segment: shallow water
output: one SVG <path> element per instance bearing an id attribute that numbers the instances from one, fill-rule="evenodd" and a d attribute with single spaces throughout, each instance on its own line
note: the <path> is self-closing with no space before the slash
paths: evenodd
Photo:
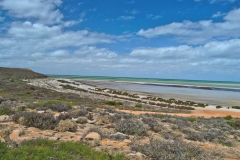
<path id="1" fill-rule="evenodd" d="M 187 100 L 204 103 L 219 105 L 236 106 L 240 106 L 240 82 L 226 82 L 204 81 L 200 81 L 178 80 L 174 80 L 152 79 L 124 78 L 102 77 L 94 77 L 68 76 L 64 76 L 64 78 L 69 78 L 85 80 L 92 80 L 88 82 L 93 84 L 115 89 L 136 91 L 149 93 L 157 95 L 164 98 L 173 98 L 183 100 Z"/>

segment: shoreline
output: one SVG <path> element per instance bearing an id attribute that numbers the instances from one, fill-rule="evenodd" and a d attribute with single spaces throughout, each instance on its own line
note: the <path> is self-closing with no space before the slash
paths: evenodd
<path id="1" fill-rule="evenodd" d="M 97 97 L 101 99 L 107 99 L 118 100 L 129 101 L 135 103 L 140 102 L 145 104 L 150 104 L 152 103 L 156 105 L 152 105 L 158 107 L 157 105 L 165 104 L 167 103 L 162 102 L 158 102 L 147 99 L 145 98 L 150 96 L 153 97 L 157 97 L 166 98 L 162 95 L 163 94 L 142 92 L 129 90 L 125 90 L 123 89 L 118 91 L 125 92 L 127 92 L 133 95 L 137 95 L 138 98 L 133 98 L 129 100 L 129 97 L 127 97 L 123 95 L 119 95 L 111 94 L 107 98 L 105 95 L 107 90 L 112 89 L 110 88 L 106 88 L 98 83 L 92 83 L 97 81 L 87 80 L 72 79 L 54 78 L 48 78 L 46 79 L 35 81 L 30 83 L 31 85 L 35 85 L 47 88 L 50 88 L 62 92 L 71 92 L 83 95 L 92 96 Z M 188 106 L 194 108 L 197 110 L 210 110 L 223 111 L 227 111 L 240 112 L 240 110 L 229 107 L 229 105 L 221 106 L 221 108 L 216 108 L 217 105 L 214 105 L 205 101 L 204 105 L 205 104 L 209 104 L 204 108 L 195 106 Z M 75 90 L 64 89 L 60 86 L 63 85 L 58 81 L 62 81 L 61 80 L 68 82 L 70 86 L 85 90 L 88 93 L 80 92 L 79 92 Z M 179 99 L 183 100 L 183 96 L 176 96 L 178 95 L 173 96 L 168 94 L 164 94 L 166 95 L 172 97 L 170 98 Z M 193 96 L 191 97 L 188 96 L 188 100 L 195 102 Z M 99 92 L 95 90 L 99 88 L 101 89 L 105 89 L 106 90 Z M 173 106 L 177 106 L 179 105 L 173 103 Z M 117 83 L 115 82 L 110 82 L 113 83 Z"/>

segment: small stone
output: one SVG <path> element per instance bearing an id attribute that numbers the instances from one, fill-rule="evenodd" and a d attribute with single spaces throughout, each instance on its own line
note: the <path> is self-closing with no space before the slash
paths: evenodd
<path id="1" fill-rule="evenodd" d="M 37 113 L 45 113 L 45 111 L 37 111 Z"/>
<path id="2" fill-rule="evenodd" d="M 139 152 L 135 153 L 132 153 L 128 154 L 129 158 L 135 160 L 143 160 L 145 156 L 141 153 Z"/>
<path id="3" fill-rule="evenodd" d="M 88 120 L 86 121 L 90 124 L 95 124 L 97 122 L 89 120 Z"/>
<path id="4" fill-rule="evenodd" d="M 113 134 L 112 135 L 111 133 L 110 138 L 118 140 L 123 140 L 128 138 L 128 135 L 118 132 Z"/>
<path id="5" fill-rule="evenodd" d="M 1 115 L 3 116 L 0 116 L 0 122 L 7 122 L 11 120 L 9 116 L 5 115 Z"/>
<path id="6" fill-rule="evenodd" d="M 89 132 L 85 138 L 87 140 L 101 140 L 101 137 L 99 133 L 95 132 L 90 132 L 90 134 Z"/>

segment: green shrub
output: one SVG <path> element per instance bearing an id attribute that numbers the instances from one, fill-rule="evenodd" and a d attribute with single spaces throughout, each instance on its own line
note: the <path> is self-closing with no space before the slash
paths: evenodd
<path id="1" fill-rule="evenodd" d="M 33 92 L 28 91 L 26 91 L 25 94 L 29 95 Z"/>
<path id="2" fill-rule="evenodd" d="M 221 106 L 216 106 L 217 109 L 224 108 Z"/>
<path id="3" fill-rule="evenodd" d="M 30 88 L 30 90 L 34 90 L 32 91 L 36 90 L 32 85 Z"/>
<path id="4" fill-rule="evenodd" d="M 83 159 L 90 160 L 125 160 L 124 156 L 119 154 L 115 155 L 109 155 L 107 151 L 105 152 L 101 152 L 93 150 L 95 149 L 90 148 L 85 144 L 74 142 L 61 142 L 57 141 L 39 140 L 30 140 L 32 141 L 27 141 L 20 145 L 19 147 L 15 148 L 10 148 L 5 144 L 0 142 L 0 156 L 2 160 L 79 160 Z"/>
<path id="5" fill-rule="evenodd" d="M 141 136 L 142 135 L 146 135 L 147 131 L 147 129 L 143 122 L 142 122 L 139 120 L 129 119 L 125 119 L 127 120 L 122 120 L 116 124 L 116 131 L 121 132 L 127 134 L 133 135 L 137 135 Z"/>
<path id="6" fill-rule="evenodd" d="M 55 120 L 54 116 L 50 114 L 44 114 L 32 112 L 19 112 L 13 116 L 13 121 L 14 121 L 20 124 L 24 125 L 28 127 L 35 127 L 41 129 L 53 129 L 55 128 L 57 124 L 57 120 Z"/>
<path id="7" fill-rule="evenodd" d="M 188 118 L 188 121 L 193 122 L 197 121 L 197 119 L 195 118 Z"/>
<path id="8" fill-rule="evenodd" d="M 229 115 L 223 118 L 226 120 L 232 120 L 232 116 L 231 115 Z"/>
<path id="9" fill-rule="evenodd" d="M 108 101 L 106 102 L 105 103 L 105 104 L 115 106 L 123 105 L 123 103 L 122 102 Z"/>
<path id="10" fill-rule="evenodd" d="M 232 127 L 236 129 L 240 129 L 240 120 L 235 120 L 233 121 L 228 121 L 227 123 Z"/>
<path id="11" fill-rule="evenodd" d="M 11 108 L 7 107 L 1 107 L 0 110 L 0 115 L 11 115 L 15 113 Z"/>
<path id="12" fill-rule="evenodd" d="M 135 107 L 138 108 L 142 108 L 143 107 L 142 104 L 136 104 Z"/>
<path id="13" fill-rule="evenodd" d="M 231 108 L 236 109 L 240 109 L 240 106 L 234 106 Z"/>

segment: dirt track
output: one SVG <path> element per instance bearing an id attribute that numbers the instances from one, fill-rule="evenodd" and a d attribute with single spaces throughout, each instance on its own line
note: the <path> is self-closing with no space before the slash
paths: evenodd
<path id="1" fill-rule="evenodd" d="M 229 111 L 213 110 L 196 110 L 192 111 L 192 113 L 185 114 L 181 113 L 167 113 L 157 112 L 141 111 L 125 110 L 118 110 L 122 112 L 129 113 L 137 115 L 149 113 L 150 114 L 157 114 L 168 115 L 172 115 L 184 117 L 202 117 L 206 118 L 217 117 L 225 117 L 229 115 L 230 115 L 235 118 L 240 118 L 240 112 Z"/>

